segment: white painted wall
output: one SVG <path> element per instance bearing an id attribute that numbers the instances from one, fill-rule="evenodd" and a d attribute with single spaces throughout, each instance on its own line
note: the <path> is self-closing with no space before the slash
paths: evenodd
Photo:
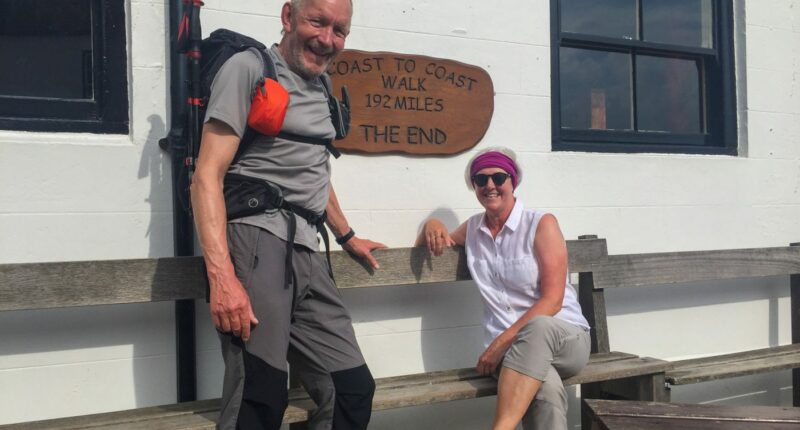
<path id="1" fill-rule="evenodd" d="M 547 1 L 494 3 L 474 0 L 357 1 L 348 48 L 412 53 L 452 59 L 484 67 L 492 77 L 496 93 L 493 122 L 479 147 L 504 144 L 518 151 L 526 177 L 517 195 L 528 204 L 555 212 L 567 238 L 592 233 L 608 239 L 610 253 L 622 253 L 775 246 L 800 240 L 800 39 L 800 0 L 736 1 L 741 155 L 737 157 L 642 154 L 551 153 L 550 146 L 549 5 Z M 0 263 L 165 256 L 172 254 L 169 164 L 155 142 L 165 134 L 167 119 L 166 4 L 161 0 L 128 2 L 131 126 L 130 136 L 0 132 Z M 175 398 L 172 306 L 168 303 L 0 314 L 0 424 L 174 402 Z M 696 291 L 688 286 L 636 291 L 610 291 L 607 296 L 612 348 L 668 359 L 734 351 L 789 342 L 787 279 L 772 279 L 761 283 L 712 284 Z M 456 287 L 388 288 L 343 292 L 353 315 L 360 344 L 376 377 L 472 365 L 480 351 L 480 304 L 474 290 L 467 284 Z M 463 184 L 462 172 L 469 153 L 451 157 L 347 156 L 333 162 L 335 187 L 352 225 L 362 235 L 395 246 L 409 246 L 421 222 L 434 213 L 453 227 L 480 209 Z M 734 401 L 768 404 L 791 404 L 789 372 L 770 374 L 674 389 L 675 401 Z M 492 413 L 493 399 L 376 413 L 372 428 L 484 428 Z M 279 39 L 279 1 L 207 0 L 203 13 L 204 34 L 218 27 L 237 29 L 266 41 Z M 221 375 L 219 348 L 202 302 L 198 304 L 199 392 L 204 399 L 219 396 Z"/>
<path id="2" fill-rule="evenodd" d="M 159 150 L 156 140 L 166 135 L 168 91 L 166 4 L 163 0 L 126 1 L 128 37 L 128 75 L 131 125 L 129 135 L 0 132 L 0 263 L 157 257 L 172 256 L 172 202 L 168 159 Z M 6 423 L 115 410 L 175 401 L 175 353 L 171 302 L 157 304 L 0 313 L 0 423 Z"/>

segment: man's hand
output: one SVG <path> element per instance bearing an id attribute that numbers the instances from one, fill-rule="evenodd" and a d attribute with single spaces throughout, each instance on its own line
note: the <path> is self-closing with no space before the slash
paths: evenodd
<path id="1" fill-rule="evenodd" d="M 342 245 L 345 250 L 365 260 L 375 269 L 379 269 L 380 265 L 371 253 L 374 249 L 382 249 L 387 248 L 386 245 L 366 239 L 362 239 L 355 236 Z"/>
<path id="2" fill-rule="evenodd" d="M 327 217 L 326 222 L 335 236 L 339 237 L 353 231 L 350 227 L 338 202 L 333 186 L 329 186 L 329 199 L 326 208 Z M 366 239 L 362 239 L 354 235 L 342 245 L 345 250 L 367 261 L 373 269 L 379 269 L 379 265 L 376 259 L 372 256 L 371 252 L 376 249 L 386 248 L 386 245 Z"/>
<path id="3" fill-rule="evenodd" d="M 213 323 L 217 329 L 224 333 L 232 332 L 234 336 L 240 337 L 245 343 L 250 337 L 251 327 L 259 323 L 253 312 L 249 297 L 241 283 L 233 273 L 219 276 L 216 280 L 211 280 L 210 297 L 210 309 Z"/>
<path id="4" fill-rule="evenodd" d="M 480 357 L 476 366 L 476 370 L 483 375 L 489 375 L 493 374 L 513 342 L 514 336 L 507 331 L 500 335 L 491 343 Z"/>

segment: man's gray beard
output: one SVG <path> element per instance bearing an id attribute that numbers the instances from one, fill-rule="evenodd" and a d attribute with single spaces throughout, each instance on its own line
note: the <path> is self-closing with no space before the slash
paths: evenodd
<path id="1" fill-rule="evenodd" d="M 304 66 L 303 57 L 303 49 L 298 50 L 294 50 L 292 58 L 287 60 L 289 64 L 288 64 L 291 70 L 306 80 L 312 80 L 317 78 L 323 74 L 331 63 L 336 59 L 336 55 L 332 56 L 321 70 L 321 72 L 315 72 Z"/>

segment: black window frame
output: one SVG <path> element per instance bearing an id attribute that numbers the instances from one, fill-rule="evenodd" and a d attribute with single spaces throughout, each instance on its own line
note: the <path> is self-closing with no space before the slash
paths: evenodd
<path id="1" fill-rule="evenodd" d="M 93 97 L 88 99 L 32 97 L 22 96 L 0 95 L 0 130 L 47 132 L 84 132 L 114 134 L 129 134 L 129 122 L 128 81 L 125 4 L 125 0 L 90 0 L 92 31 L 92 51 Z"/>
<path id="2" fill-rule="evenodd" d="M 561 33 L 560 0 L 551 0 L 551 81 L 552 151 L 604 152 L 609 153 L 670 153 L 738 155 L 734 39 L 734 21 L 732 0 L 712 0 L 713 10 L 713 48 L 702 48 L 565 32 Z M 706 132 L 698 134 L 679 134 L 675 133 L 561 128 L 560 75 L 560 47 L 571 47 L 630 53 L 633 62 L 638 54 L 695 60 L 701 62 L 701 76 L 703 89 L 700 102 L 705 104 Z M 635 109 L 635 74 L 632 83 L 632 109 Z M 637 0 L 637 18 L 641 20 L 641 0 Z"/>

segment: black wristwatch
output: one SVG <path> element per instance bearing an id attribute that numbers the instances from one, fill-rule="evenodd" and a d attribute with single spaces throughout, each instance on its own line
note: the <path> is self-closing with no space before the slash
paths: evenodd
<path id="1" fill-rule="evenodd" d="M 336 238 L 336 243 L 340 245 L 343 245 L 351 239 L 355 234 L 354 230 L 351 228 L 349 232 L 338 238 Z"/>

